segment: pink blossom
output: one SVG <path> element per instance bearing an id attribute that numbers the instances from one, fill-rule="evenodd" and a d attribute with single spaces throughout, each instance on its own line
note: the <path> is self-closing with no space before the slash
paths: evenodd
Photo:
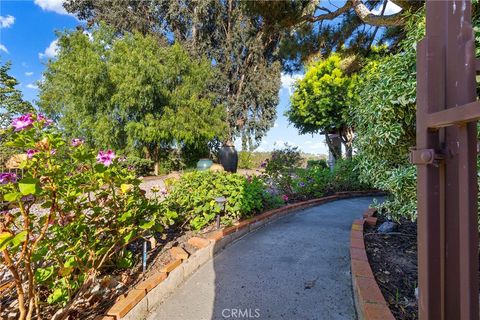
<path id="1" fill-rule="evenodd" d="M 112 150 L 108 150 L 106 151 L 100 150 L 96 158 L 98 163 L 101 163 L 105 165 L 105 166 L 109 166 L 113 161 L 114 158 L 115 160 L 115 154 Z"/>
<path id="2" fill-rule="evenodd" d="M 0 173 L 0 184 L 2 184 L 15 183 L 17 180 L 17 176 L 15 173 L 5 172 L 4 173 Z"/>
<path id="3" fill-rule="evenodd" d="M 285 202 L 288 202 L 289 198 L 287 195 L 283 195 L 282 198 Z"/>
<path id="4" fill-rule="evenodd" d="M 83 139 L 79 139 L 75 138 L 71 140 L 71 146 L 73 147 L 77 147 L 83 144 L 84 144 L 84 140 Z"/>
<path id="5" fill-rule="evenodd" d="M 51 151 L 50 149 L 50 154 L 53 155 L 57 154 L 56 153 L 56 149 L 52 149 Z"/>
<path id="6" fill-rule="evenodd" d="M 12 127 L 14 127 L 14 131 L 21 131 L 28 128 L 32 127 L 32 126 L 34 122 L 33 115 L 29 113 L 18 117 L 12 120 Z"/>
<path id="7" fill-rule="evenodd" d="M 27 152 L 27 158 L 29 159 L 33 158 L 34 155 L 40 151 L 33 149 L 28 149 Z"/>

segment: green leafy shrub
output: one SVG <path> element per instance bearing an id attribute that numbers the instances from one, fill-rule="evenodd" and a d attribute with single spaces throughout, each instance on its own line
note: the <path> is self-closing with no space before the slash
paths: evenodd
<path id="1" fill-rule="evenodd" d="M 328 168 L 328 165 L 326 160 L 324 159 L 321 159 L 317 160 L 307 160 L 307 167 L 308 169 L 318 167 L 323 169 Z"/>
<path id="2" fill-rule="evenodd" d="M 315 166 L 305 169 L 296 169 L 296 178 L 293 180 L 292 189 L 295 195 L 299 198 L 309 199 L 312 198 L 318 198 L 323 196 L 329 193 L 329 189 L 331 177 L 330 169 L 326 168 L 322 168 L 321 166 Z"/>
<path id="3" fill-rule="evenodd" d="M 40 115 L 26 114 L 12 121 L 12 139 L 7 145 L 24 150 L 28 159 L 22 163 L 23 172 L 21 177 L 11 173 L 0 173 L 0 187 L 1 201 L 9 203 L 10 210 L 4 211 L 0 217 L 0 241 L 1 261 L 10 271 L 15 281 L 20 319 L 25 319 L 27 315 L 42 312 L 43 304 L 38 304 L 40 291 L 49 293 L 46 302 L 64 305 L 80 290 L 91 287 L 96 276 L 109 265 L 113 265 L 121 259 L 130 256 L 125 250 L 128 244 L 154 230 L 161 231 L 163 227 L 174 223 L 175 215 L 166 215 L 158 203 L 149 201 L 144 197 L 134 172 L 122 167 L 113 150 L 101 151 L 96 155 L 87 149 L 79 138 L 67 143 L 51 125 L 51 121 Z"/>
<path id="4" fill-rule="evenodd" d="M 248 179 L 238 174 L 231 174 L 223 172 L 199 171 L 195 171 L 184 174 L 171 188 L 171 191 L 165 202 L 170 211 L 177 212 L 181 219 L 187 221 L 193 229 L 197 230 L 214 221 L 217 215 L 220 215 L 222 223 L 227 225 L 240 218 L 261 210 L 263 208 L 263 204 L 265 194 L 263 181 L 255 177 Z M 214 200 L 219 197 L 225 197 L 227 200 L 223 211 Z"/>
<path id="5" fill-rule="evenodd" d="M 274 188 L 280 192 L 290 197 L 294 195 L 293 184 L 295 172 L 296 169 L 301 166 L 302 162 L 301 154 L 298 149 L 298 147 L 294 147 L 287 145 L 282 149 L 276 149 L 272 152 L 271 157 L 267 163 L 266 163 L 264 179 Z"/>
<path id="6" fill-rule="evenodd" d="M 408 157 L 409 149 L 415 145 L 416 83 L 416 43 L 423 37 L 425 24 L 423 12 L 420 12 L 408 19 L 407 33 L 405 38 L 399 46 L 399 52 L 374 60 L 367 64 L 360 74 L 358 89 L 359 101 L 353 112 L 354 125 L 357 135 L 354 144 L 358 151 L 359 166 L 361 179 L 376 188 L 382 189 L 392 195 L 384 204 L 393 218 L 402 216 L 416 218 L 416 196 L 411 192 L 415 187 L 415 167 L 409 163 Z"/>
<path id="7" fill-rule="evenodd" d="M 153 167 L 154 161 L 134 156 L 128 156 L 122 164 L 122 166 L 128 169 L 134 170 L 135 174 L 139 176 L 145 176 L 150 175 L 153 170 Z"/>
<path id="8" fill-rule="evenodd" d="M 335 165 L 331 176 L 330 185 L 329 189 L 336 192 L 339 191 L 358 191 L 362 190 L 371 189 L 371 185 L 365 182 L 361 181 L 360 177 L 360 173 L 358 167 L 358 157 L 354 157 L 350 159 L 346 159 L 338 160 Z"/>
<path id="9" fill-rule="evenodd" d="M 239 168 L 244 169 L 250 169 L 254 168 L 253 160 L 253 156 L 251 152 L 247 151 L 240 151 L 238 154 L 239 158 L 238 165 Z"/>

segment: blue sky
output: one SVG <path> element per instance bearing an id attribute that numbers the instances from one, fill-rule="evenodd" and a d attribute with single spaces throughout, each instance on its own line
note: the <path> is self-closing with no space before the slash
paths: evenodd
<path id="1" fill-rule="evenodd" d="M 73 16 L 68 14 L 62 7 L 62 0 L 0 0 L 0 60 L 2 64 L 7 61 L 12 61 L 11 74 L 20 81 L 19 89 L 23 92 L 25 99 L 34 102 L 37 98 L 38 90 L 35 83 L 41 79 L 47 60 L 55 57 L 55 42 L 57 38 L 55 32 L 73 28 L 82 23 Z M 257 150 L 262 151 L 267 151 L 277 147 L 281 147 L 285 143 L 299 147 L 303 152 L 318 154 L 327 154 L 327 149 L 322 136 L 318 135 L 299 135 L 297 131 L 283 115 L 289 105 L 289 98 L 292 92 L 291 84 L 302 75 L 298 74 L 292 75 L 282 74 L 282 86 L 279 93 L 280 99 L 277 109 L 277 119 L 274 126 L 268 133 Z M 396 11 L 392 2 L 387 7 L 387 14 Z M 239 140 L 236 145 L 240 145 Z"/>

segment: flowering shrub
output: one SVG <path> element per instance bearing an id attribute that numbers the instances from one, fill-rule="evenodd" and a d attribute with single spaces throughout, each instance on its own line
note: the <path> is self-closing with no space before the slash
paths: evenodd
<path id="1" fill-rule="evenodd" d="M 127 244 L 153 230 L 161 231 L 162 227 L 174 223 L 174 216 L 164 215 L 159 204 L 147 200 L 139 188 L 140 181 L 128 170 L 121 167 L 114 152 L 110 150 L 102 151 L 95 155 L 86 148 L 80 138 L 66 142 L 57 131 L 51 127 L 51 121 L 40 115 L 27 114 L 13 120 L 12 127 L 13 134 L 9 146 L 25 150 L 28 159 L 22 163 L 23 175 L 18 177 L 10 173 L 0 173 L 0 188 L 1 200 L 11 208 L 0 216 L 0 249 L 3 264 L 7 266 L 13 277 L 18 297 L 19 319 L 31 319 L 35 311 L 39 317 L 45 301 L 40 298 L 40 291 L 47 292 L 47 302 L 65 305 L 75 294 L 79 295 L 92 284 L 95 278 L 104 267 L 128 256 L 125 250 Z"/>
<path id="2" fill-rule="evenodd" d="M 292 181 L 292 189 L 295 195 L 299 198 L 308 199 L 321 197 L 331 192 L 330 187 L 330 183 L 332 178 L 332 174 L 328 168 L 323 168 L 320 166 L 315 166 L 310 168 L 304 169 L 297 169 L 295 178 Z"/>
<path id="3" fill-rule="evenodd" d="M 265 192 L 263 182 L 259 179 L 255 177 L 246 178 L 238 174 L 230 174 L 222 172 L 203 171 L 205 172 L 194 171 L 183 175 L 171 188 L 171 192 L 165 202 L 170 210 L 176 212 L 181 215 L 181 219 L 187 221 L 193 229 L 197 230 L 214 221 L 217 215 L 220 215 L 223 224 L 230 224 L 235 220 L 260 210 L 264 207 Z M 219 197 L 224 197 L 227 199 L 224 210 L 216 203 L 215 199 Z"/>

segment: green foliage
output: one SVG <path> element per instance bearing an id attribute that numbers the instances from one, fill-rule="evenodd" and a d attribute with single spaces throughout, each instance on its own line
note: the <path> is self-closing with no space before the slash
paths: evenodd
<path id="1" fill-rule="evenodd" d="M 34 111 L 32 105 L 28 102 L 23 100 L 21 91 L 15 88 L 19 83 L 13 76 L 9 75 L 9 73 L 11 66 L 10 62 L 0 66 L 0 111 L 1 109 L 0 118 L 0 129 L 5 129 L 10 123 L 13 117 L 21 114 Z"/>
<path id="2" fill-rule="evenodd" d="M 328 168 L 328 165 L 326 160 L 324 159 L 321 159 L 317 160 L 307 160 L 307 168 L 312 168 L 316 167 L 321 168 Z"/>
<path id="3" fill-rule="evenodd" d="M 239 162 L 238 167 L 242 169 L 259 169 L 266 160 L 270 158 L 271 154 L 270 152 L 258 152 L 244 151 L 240 151 L 239 154 Z"/>
<path id="4" fill-rule="evenodd" d="M 294 194 L 294 190 L 292 188 L 294 178 L 293 177 L 296 168 L 300 167 L 302 162 L 302 158 L 298 147 L 294 147 L 287 145 L 282 149 L 276 149 L 271 152 L 271 157 L 266 165 L 265 170 L 264 179 L 278 191 L 290 197 Z"/>
<path id="5" fill-rule="evenodd" d="M 358 168 L 359 158 L 356 156 L 349 159 L 343 159 L 336 162 L 335 164 L 330 182 L 330 189 L 334 191 L 359 191 L 364 190 L 371 189 L 371 185 L 360 180 L 360 173 Z"/>
<path id="6" fill-rule="evenodd" d="M 160 231 L 172 224 L 175 217 L 165 213 L 160 204 L 146 199 L 139 187 L 140 182 L 130 170 L 122 167 L 113 152 L 101 152 L 96 156 L 82 144 L 74 144 L 65 140 L 59 132 L 49 126 L 50 122 L 39 115 L 24 116 L 32 124 L 11 130 L 12 138 L 6 145 L 21 149 L 30 156 L 22 164 L 22 177 L 16 177 L 8 173 L 1 173 L 0 190 L 1 200 L 8 202 L 11 209 L 3 212 L 0 218 L 0 247 L 3 252 L 1 260 L 12 272 L 17 284 L 17 296 L 20 302 L 22 297 L 26 302 L 19 305 L 20 311 L 34 310 L 35 304 L 27 302 L 37 300 L 40 292 L 48 292 L 47 303 L 65 305 L 82 286 L 91 286 L 93 278 L 108 266 L 118 261 L 122 265 L 126 265 L 130 253 L 124 251 L 128 244 L 154 231 Z M 23 282 L 28 290 L 22 290 L 18 286 Z"/>
<path id="7" fill-rule="evenodd" d="M 389 214 L 394 218 L 405 217 L 413 219 L 416 217 L 416 197 L 414 192 L 415 184 L 415 167 L 409 163 L 408 157 L 409 149 L 415 145 L 415 112 L 416 90 L 416 54 L 415 45 L 423 37 L 425 25 L 423 12 L 419 12 L 408 19 L 407 34 L 405 40 L 400 44 L 401 52 L 372 61 L 362 70 L 357 88 L 360 101 L 354 110 L 354 122 L 357 134 L 355 145 L 358 150 L 359 163 L 358 165 L 363 181 L 391 193 L 391 198 L 383 205 L 389 210 Z"/>
<path id="8" fill-rule="evenodd" d="M 300 168 L 295 170 L 295 175 L 292 184 L 291 188 L 296 198 L 301 199 L 307 199 L 318 198 L 324 196 L 329 193 L 330 181 L 332 176 L 330 171 L 327 167 L 314 166 L 309 168 L 305 169 Z"/>
<path id="9" fill-rule="evenodd" d="M 346 120 L 353 93 L 351 89 L 354 81 L 351 77 L 346 74 L 342 67 L 342 58 L 337 54 L 332 54 L 328 58 L 315 61 L 307 65 L 305 76 L 300 80 L 295 83 L 294 92 L 291 98 L 291 105 L 286 114 L 291 122 L 298 128 L 301 134 L 310 133 L 331 133 L 336 131 L 346 124 Z"/>
<path id="10" fill-rule="evenodd" d="M 209 61 L 205 59 L 192 59 L 180 45 L 161 46 L 155 37 L 136 34 L 128 34 L 118 37 L 107 27 L 101 26 L 93 32 L 92 39 L 80 31 L 68 32 L 60 35 L 58 57 L 48 63 L 44 81 L 40 85 L 40 105 L 45 112 L 56 119 L 69 137 L 83 137 L 91 145 L 97 147 L 111 147 L 158 161 L 173 147 L 181 148 L 185 145 L 205 145 L 216 136 L 223 136 L 225 131 L 223 106 L 213 103 L 216 96 L 211 93 L 213 70 Z"/>
<path id="11" fill-rule="evenodd" d="M 230 224 L 234 221 L 258 211 L 262 209 L 264 205 L 263 201 L 265 192 L 263 182 L 256 177 L 248 179 L 240 175 L 221 172 L 201 171 L 194 171 L 185 174 L 171 187 L 171 192 L 165 201 L 168 211 L 177 212 L 181 219 L 189 222 L 190 226 L 194 229 L 198 230 L 215 220 L 216 216 L 220 215 L 222 224 Z M 224 196 L 227 200 L 223 211 L 214 199 Z"/>
<path id="12" fill-rule="evenodd" d="M 254 147 L 274 124 L 279 91 L 281 66 L 276 48 L 281 36 L 259 15 L 245 10 L 247 2 L 237 0 L 229 1 L 207 0 L 194 2 L 190 0 L 168 1 L 164 0 L 140 1 L 124 1 L 113 3 L 101 1 L 92 2 L 75 0 L 68 0 L 65 4 L 66 10 L 77 15 L 82 19 L 98 23 L 105 22 L 119 33 L 125 33 L 138 31 L 144 34 L 151 34 L 160 42 L 181 44 L 191 54 L 196 57 L 207 56 L 215 65 L 215 85 L 211 90 L 217 94 L 217 99 L 226 109 L 226 121 L 229 129 L 219 132 L 226 132 L 228 140 L 241 137 L 244 149 Z"/>
<path id="13" fill-rule="evenodd" d="M 347 149 L 351 150 L 351 142 L 353 138 L 353 130 L 350 124 L 349 117 L 351 108 L 356 99 L 356 92 L 353 90 L 356 84 L 356 75 L 347 73 L 348 66 L 352 63 L 351 58 L 342 58 L 338 53 L 333 53 L 327 58 L 314 61 L 307 65 L 304 78 L 296 82 L 294 88 L 294 92 L 291 98 L 291 102 L 290 109 L 285 113 L 289 120 L 299 130 L 301 134 L 312 133 L 318 133 L 327 134 L 338 133 L 346 145 Z M 336 150 L 328 139 L 327 143 L 332 151 Z M 335 158 L 340 158 L 340 155 L 334 152 Z"/>
<path id="14" fill-rule="evenodd" d="M 153 166 L 154 162 L 151 160 L 138 157 L 134 156 L 129 156 L 122 162 L 121 163 L 122 167 L 129 169 L 134 171 L 137 176 L 145 176 L 150 175 L 153 170 Z"/>

